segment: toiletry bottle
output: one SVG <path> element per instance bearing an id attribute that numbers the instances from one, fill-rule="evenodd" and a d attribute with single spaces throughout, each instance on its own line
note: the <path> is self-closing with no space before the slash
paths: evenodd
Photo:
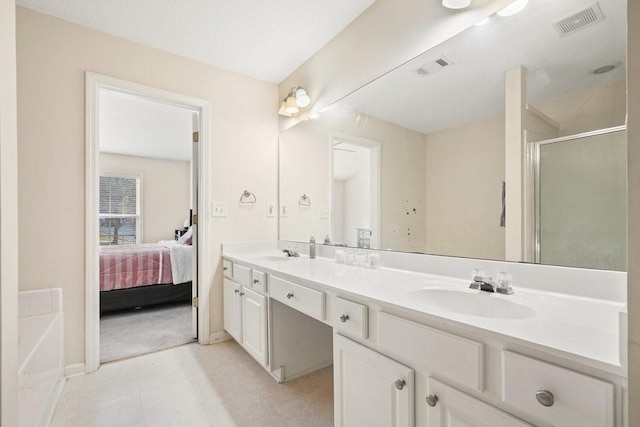
<path id="1" fill-rule="evenodd" d="M 309 258 L 311 259 L 315 259 L 316 257 L 316 244 L 314 236 L 312 236 L 310 237 L 309 254 Z"/>

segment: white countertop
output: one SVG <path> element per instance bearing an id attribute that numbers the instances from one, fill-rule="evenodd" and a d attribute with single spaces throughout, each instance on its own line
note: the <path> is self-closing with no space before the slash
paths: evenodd
<path id="1" fill-rule="evenodd" d="M 479 332 L 497 334 L 503 339 L 562 357 L 621 376 L 626 376 L 619 357 L 619 313 L 625 304 L 610 301 L 515 287 L 512 295 L 491 294 L 468 289 L 469 281 L 448 277 L 388 268 L 367 269 L 363 267 L 338 264 L 332 259 L 322 258 L 310 259 L 303 254 L 298 258 L 287 259 L 278 251 L 238 251 L 223 253 L 226 259 L 254 266 L 269 273 L 314 284 L 342 293 L 349 294 L 378 302 L 382 304 L 408 310 L 427 316 L 436 323 L 477 328 Z M 416 297 L 415 292 L 428 288 L 434 288 L 472 293 L 482 293 L 481 297 L 503 299 L 526 306 L 535 311 L 534 317 L 523 319 L 500 319 L 462 314 L 444 309 L 423 298 Z"/>

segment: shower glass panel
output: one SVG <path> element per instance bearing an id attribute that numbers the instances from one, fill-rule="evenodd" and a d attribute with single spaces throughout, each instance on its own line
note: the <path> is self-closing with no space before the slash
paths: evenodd
<path id="1" fill-rule="evenodd" d="M 536 202 L 537 261 L 543 264 L 626 271 L 626 213 L 627 209 L 626 168 L 627 134 L 624 127 L 620 127 L 535 143 L 535 149 L 537 161 L 536 174 Z"/>

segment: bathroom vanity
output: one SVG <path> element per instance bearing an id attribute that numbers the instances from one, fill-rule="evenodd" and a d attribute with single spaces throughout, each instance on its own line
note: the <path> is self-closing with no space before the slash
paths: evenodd
<path id="1" fill-rule="evenodd" d="M 558 287 L 567 293 L 548 292 L 548 274 L 576 280 L 589 276 L 598 281 L 598 272 L 540 266 L 532 278 L 530 265 L 523 264 L 380 252 L 382 268 L 372 269 L 334 263 L 330 247 L 322 247 L 318 259 L 288 257 L 277 249 L 286 247 L 286 242 L 224 244 L 224 323 L 226 331 L 278 381 L 285 381 L 334 363 L 335 426 L 429 426 L 462 425 L 512 426 L 538 425 L 571 426 L 624 426 L 623 411 L 626 372 L 620 349 L 619 315 L 624 305 L 615 292 L 622 272 L 599 272 L 611 275 L 610 288 L 597 295 L 581 295 L 568 285 Z M 468 289 L 470 281 L 463 278 L 470 270 L 448 275 L 445 270 L 464 269 L 472 265 L 493 273 L 496 268 L 507 269 L 514 275 L 514 295 L 502 295 Z"/>

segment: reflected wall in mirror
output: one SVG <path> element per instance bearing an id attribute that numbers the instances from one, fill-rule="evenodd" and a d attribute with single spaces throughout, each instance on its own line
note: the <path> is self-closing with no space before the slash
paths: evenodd
<path id="1" fill-rule="evenodd" d="M 536 197 L 536 166 L 533 154 L 537 143 L 626 124 L 625 54 L 626 50 L 626 4 L 624 0 L 570 1 L 539 0 L 531 3 L 519 14 L 506 18 L 492 16 L 485 25 L 475 26 L 392 71 L 322 111 L 318 119 L 304 121 L 280 134 L 280 240 L 307 241 L 312 233 L 320 241 L 327 235 L 334 243 L 410 252 L 624 270 L 624 262 L 601 262 L 614 250 L 616 259 L 624 259 L 624 234 L 615 233 L 615 250 L 593 237 L 604 222 L 611 222 L 611 212 L 599 208 L 600 216 L 580 217 L 580 210 L 571 210 L 572 224 L 580 227 L 557 226 L 554 232 L 563 251 L 579 246 L 592 252 L 579 263 L 545 255 L 537 233 L 541 200 Z M 611 183 L 615 197 L 606 199 L 595 193 L 587 193 L 595 206 L 615 204 L 616 222 L 626 210 L 626 168 Z M 601 171 L 606 160 L 600 156 L 587 156 L 586 138 L 576 138 L 575 151 L 568 157 L 593 161 L 593 165 L 583 164 L 585 171 Z M 541 167 L 542 182 L 570 188 L 575 179 L 570 173 L 548 173 Z M 312 199 L 311 207 L 298 206 L 297 199 L 304 193 Z M 626 132 L 621 132 L 619 147 L 626 146 Z M 620 148 L 618 162 L 626 162 L 625 150 Z M 553 211 L 555 202 L 547 201 L 545 206 Z M 574 15 L 584 13 L 582 22 Z M 503 185 L 506 181 L 506 199 L 503 195 Z M 506 227 L 501 226 L 504 212 Z"/>

